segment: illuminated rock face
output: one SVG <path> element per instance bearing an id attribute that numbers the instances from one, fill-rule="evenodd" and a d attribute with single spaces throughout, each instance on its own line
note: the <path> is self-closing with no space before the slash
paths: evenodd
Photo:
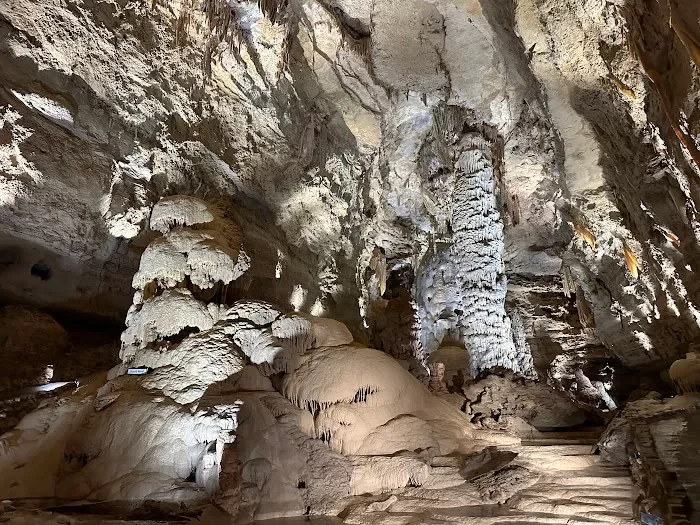
<path id="1" fill-rule="evenodd" d="M 151 228 L 162 233 L 145 249 L 139 271 L 134 278 L 135 299 L 127 317 L 127 328 L 122 335 L 121 364 L 110 371 L 108 382 L 97 391 L 94 413 L 87 415 L 81 424 L 87 432 L 68 437 L 65 445 L 67 462 L 60 468 L 56 496 L 67 498 L 184 501 L 194 501 L 213 496 L 219 491 L 219 474 L 225 447 L 234 441 L 240 402 L 225 400 L 200 408 L 199 403 L 210 386 L 242 371 L 246 356 L 217 322 L 226 307 L 215 302 L 225 296 L 223 288 L 247 270 L 238 225 L 224 218 L 217 208 L 196 198 L 173 196 L 156 203 L 151 214 Z M 191 478 L 189 485 L 181 482 Z"/>
<path id="2" fill-rule="evenodd" d="M 505 309 L 507 285 L 504 262 L 504 225 L 499 208 L 499 193 L 500 163 L 493 130 L 471 131 L 462 135 L 458 143 L 450 146 L 454 162 L 454 188 L 449 202 L 451 207 L 449 247 L 435 254 L 420 274 L 416 287 L 421 307 L 422 329 L 422 343 L 429 352 L 437 351 L 440 345 L 459 343 L 463 346 L 469 374 L 475 378 L 481 371 L 498 367 L 528 376 L 534 373 L 532 357 L 527 346 L 516 346 L 510 320 Z"/>
<path id="3" fill-rule="evenodd" d="M 258 331 L 282 315 L 272 305 L 243 303 L 234 309 L 218 302 L 226 300 L 226 287 L 248 269 L 239 227 L 212 205 L 195 198 L 175 195 L 156 204 L 151 215 L 151 226 L 162 233 L 145 249 L 140 268 L 133 281 L 136 291 L 122 336 L 121 363 L 112 369 L 104 386 L 94 377 L 72 401 L 75 410 L 70 416 L 48 407 L 36 415 L 49 420 L 47 441 L 35 442 L 32 418 L 15 430 L 15 436 L 4 452 L 4 460 L 29 449 L 50 462 L 56 484 L 31 485 L 31 472 L 17 473 L 4 489 L 8 498 L 31 494 L 72 499 L 142 501 L 147 499 L 193 503 L 211 498 L 220 491 L 219 480 L 225 448 L 234 442 L 240 400 L 222 397 L 207 402 L 206 393 L 210 386 L 240 373 L 247 362 L 243 347 L 252 355 L 255 348 L 240 335 L 238 328 Z M 293 339 L 297 334 L 289 330 L 276 335 Z M 274 353 L 257 350 L 273 361 Z M 235 513 L 235 504 L 229 501 L 228 509 Z M 63 460 L 51 450 L 62 450 Z"/>
<path id="4" fill-rule="evenodd" d="M 121 321 L 132 302 L 131 282 L 156 278 L 160 260 L 170 259 L 171 274 L 157 277 L 167 284 L 185 275 L 202 290 L 217 278 L 256 291 L 249 296 L 285 305 L 297 284 L 309 295 L 294 303 L 344 321 L 357 336 L 397 357 L 424 362 L 424 354 L 444 344 L 473 345 L 475 371 L 496 363 L 526 373 L 527 349 L 510 347 L 505 313 L 455 306 L 458 312 L 433 315 L 425 300 L 425 287 L 439 294 L 476 286 L 467 259 L 446 249 L 456 243 L 473 255 L 482 247 L 457 241 L 454 189 L 473 176 L 458 168 L 462 139 L 480 130 L 493 129 L 482 152 L 492 168 L 498 220 L 486 226 L 483 251 L 503 253 L 482 264 L 504 264 L 495 281 L 482 283 L 490 304 L 516 305 L 537 372 L 544 376 L 557 356 L 571 357 L 577 349 L 603 346 L 626 367 L 654 365 L 683 356 L 686 344 L 700 335 L 700 289 L 694 282 L 699 228 L 692 173 L 697 172 L 696 69 L 697 9 L 689 2 L 653 5 L 643 0 L 630 0 L 628 9 L 580 9 L 581 0 L 462 3 L 414 0 L 376 4 L 360 0 L 292 2 L 186 3 L 163 0 L 116 10 L 100 3 L 92 11 L 72 0 L 69 6 L 31 1 L 35 16 L 21 0 L 3 4 L 2 84 L 9 86 L 0 101 L 0 301 L 30 302 L 64 312 L 107 315 Z M 214 196 L 235 201 L 241 230 L 251 234 L 247 253 L 256 268 L 237 280 L 244 262 L 231 238 L 208 244 L 216 215 L 204 204 Z M 439 328 L 413 331 L 400 311 L 390 326 L 371 320 L 374 300 L 394 301 L 398 273 L 413 276 L 406 289 L 420 324 Z M 187 255 L 171 241 L 150 245 L 149 210 L 160 200 L 153 227 L 165 233 L 194 225 L 201 242 Z M 495 338 L 497 349 L 486 350 L 478 342 L 440 340 L 448 325 L 465 324 L 460 315 L 494 318 L 469 336 Z M 577 290 L 585 327 L 559 310 L 571 288 Z M 103 52 L 98 63 L 93 63 L 93 40 Z M 177 193 L 197 197 L 179 201 Z M 376 293 L 366 290 L 375 278 Z M 129 45 L 113 46 L 115 37 Z"/>
<path id="5" fill-rule="evenodd" d="M 0 488 L 2 496 L 141 502 L 147 500 L 193 504 L 220 497 L 230 514 L 261 518 L 330 512 L 338 508 L 340 498 L 373 490 L 388 490 L 426 481 L 431 467 L 418 452 L 409 458 L 366 460 L 358 456 L 392 455 L 402 451 L 425 451 L 431 455 L 474 451 L 473 433 L 468 418 L 456 407 L 436 397 L 393 358 L 377 350 L 350 345 L 354 339 L 346 326 L 337 321 L 295 312 L 286 313 L 268 302 L 240 299 L 229 305 L 216 302 L 227 300 L 226 292 L 207 294 L 207 288 L 223 290 L 237 262 L 230 257 L 209 268 L 207 286 L 196 286 L 190 258 L 200 244 L 243 252 L 236 223 L 225 222 L 217 209 L 198 199 L 175 195 L 158 203 L 152 212 L 151 225 L 163 231 L 145 250 L 140 271 L 133 281 L 137 288 L 122 338 L 121 363 L 111 370 L 104 385 L 95 377 L 67 402 L 75 410 L 61 411 L 49 406 L 28 417 L 3 444 L 0 471 L 16 457 L 32 453 L 49 461 L 55 484 L 31 485 L 32 468 L 12 474 Z M 238 466 L 225 462 L 236 439 Z M 513 442 L 512 437 L 493 435 L 494 442 Z M 36 422 L 50 421 L 43 431 L 35 428 Z"/>
<path id="6" fill-rule="evenodd" d="M 187 501 L 214 494 L 222 478 L 232 513 L 239 503 L 247 518 L 338 512 L 344 496 L 377 490 L 402 490 L 395 500 L 373 501 L 342 514 L 355 523 L 394 521 L 422 512 L 423 496 L 402 485 L 459 486 L 459 507 L 503 502 L 543 473 L 525 474 L 530 456 L 471 484 L 460 475 L 462 458 L 435 456 L 479 443 L 468 424 L 525 434 L 587 422 L 583 408 L 611 411 L 639 387 L 665 389 L 657 371 L 678 359 L 670 374 L 686 400 L 696 387 L 695 364 L 681 358 L 700 337 L 699 75 L 700 9 L 693 1 L 487 0 L 121 1 L 0 0 L 0 304 L 26 304 L 89 323 L 96 314 L 125 324 L 119 365 L 104 379 L 93 379 L 27 417 L 0 446 L 0 495 Z M 65 347 L 61 330 L 36 314 L 42 333 L 0 328 L 0 372 L 29 360 L 22 381 L 0 376 L 0 386 L 46 381 L 51 347 Z M 549 489 L 544 476 L 539 500 L 511 499 L 524 507 L 561 511 L 567 488 Z M 44 462 L 55 475 L 33 485 L 32 465 Z M 598 509 L 577 502 L 571 505 L 571 521 Z M 36 361 L 22 352 L 22 345 L 44 348 Z M 554 390 L 558 393 L 538 416 L 535 407 Z M 457 518 L 435 510 L 435 521 Z"/>
<path id="7" fill-rule="evenodd" d="M 87 378 L 77 390 L 27 416 L 15 429 L 0 440 L 0 498 L 54 498 L 108 502 L 137 507 L 145 501 L 176 505 L 181 509 L 198 509 L 216 500 L 218 510 L 243 523 L 251 520 L 321 514 L 345 516 L 349 522 L 374 522 L 377 513 L 390 511 L 398 516 L 420 504 L 431 517 L 445 512 L 439 507 L 467 501 L 470 506 L 512 503 L 512 510 L 530 512 L 531 506 L 521 503 L 526 490 L 537 495 L 536 509 L 547 507 L 553 489 L 559 505 L 569 488 L 552 489 L 552 480 L 563 481 L 563 475 L 544 474 L 548 466 L 515 435 L 539 436 L 538 427 L 565 427 L 580 424 L 582 415 L 563 395 L 555 399 L 548 388 L 494 377 L 461 392 L 460 366 L 451 378 L 449 395 L 442 379 L 446 368 L 436 361 L 433 393 L 389 354 L 354 343 L 352 335 L 343 322 L 296 312 L 287 312 L 265 301 L 231 298 L 220 280 L 231 274 L 224 267 L 211 272 L 210 290 L 193 284 L 187 263 L 181 273 L 156 264 L 146 250 L 149 279 L 141 278 L 122 339 L 121 362 L 105 376 Z M 186 261 L 200 240 L 199 232 L 208 231 L 207 243 L 221 244 L 216 228 L 171 220 L 172 229 L 151 242 L 160 247 L 165 238 Z M 558 468 L 593 466 L 593 458 L 548 458 Z M 574 520 L 590 511 L 590 505 L 574 502 L 564 512 Z M 627 512 L 625 503 L 598 510 L 604 514 Z M 424 503 L 441 490 L 436 508 Z M 445 358 L 463 348 L 442 347 Z M 392 496 L 384 501 L 368 495 L 390 492 Z M 33 483 L 38 468 L 43 469 L 44 481 Z M 513 462 L 520 453 L 504 451 L 509 448 L 523 452 L 523 461 Z M 616 490 L 627 488 L 628 480 L 617 481 Z"/>

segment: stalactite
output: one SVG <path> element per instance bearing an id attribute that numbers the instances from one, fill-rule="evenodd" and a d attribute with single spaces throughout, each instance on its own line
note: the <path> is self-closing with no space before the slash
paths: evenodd
<path id="1" fill-rule="evenodd" d="M 637 257 L 627 244 L 623 242 L 623 248 L 625 260 L 628 269 L 633 278 L 636 279 L 638 278 L 639 270 L 639 263 Z"/>
<path id="2" fill-rule="evenodd" d="M 357 403 L 366 403 L 369 396 L 372 394 L 376 393 L 377 389 L 371 386 L 366 386 L 357 390 L 352 402 Z"/>
<path id="3" fill-rule="evenodd" d="M 693 137 L 682 122 L 679 122 L 678 108 L 674 104 L 672 98 L 672 90 L 669 86 L 668 75 L 664 75 L 658 70 L 654 66 L 645 48 L 644 42 L 639 36 L 635 37 L 633 35 L 630 40 L 634 54 L 636 55 L 644 72 L 651 81 L 658 95 L 671 127 L 679 141 L 686 149 L 688 153 L 698 167 L 700 167 L 700 150 Z M 635 17 L 628 15 L 628 18 L 635 21 L 633 28 L 636 35 L 640 35 L 644 34 Z M 691 54 L 691 58 L 695 58 L 692 54 L 694 47 L 689 48 Z M 682 31 L 683 36 L 688 36 Z"/>
<path id="4" fill-rule="evenodd" d="M 369 36 L 360 36 L 356 38 L 353 36 L 343 32 L 343 46 L 358 56 L 366 65 L 371 66 L 371 41 Z"/>
<path id="5" fill-rule="evenodd" d="M 203 50 L 203 62 L 202 66 L 206 79 L 212 76 L 211 64 L 215 50 L 223 42 L 228 43 L 231 52 L 237 54 L 237 50 L 246 39 L 247 35 L 241 26 L 234 5 L 226 0 L 183 0 L 178 18 L 175 23 L 175 45 L 182 48 L 187 42 L 187 33 L 195 12 L 199 10 L 204 13 L 209 31 L 209 36 Z M 257 4 L 264 15 L 274 24 L 280 23 L 287 12 L 288 0 L 258 0 Z M 156 7 L 158 0 L 152 0 L 152 8 Z"/>
<path id="6" fill-rule="evenodd" d="M 175 23 L 175 45 L 179 47 L 185 46 L 186 38 L 192 18 L 194 7 L 194 2 L 197 0 L 185 0 L 181 5 L 179 15 Z M 155 7 L 156 0 L 154 0 L 153 7 Z"/>
<path id="7" fill-rule="evenodd" d="M 576 293 L 576 286 L 575 282 L 572 277 L 570 268 L 564 264 L 562 266 L 562 283 L 563 291 L 564 295 L 568 298 Z"/>
<path id="8" fill-rule="evenodd" d="M 584 329 L 590 329 L 595 327 L 595 322 L 594 315 L 581 287 L 580 286 L 576 288 L 576 301 L 579 318 L 581 324 Z"/>
<path id="9" fill-rule="evenodd" d="M 380 296 L 383 296 L 386 290 L 387 272 L 387 268 L 386 257 L 380 247 L 375 247 L 370 260 L 369 265 L 370 269 L 375 273 L 378 283 Z"/>
<path id="10" fill-rule="evenodd" d="M 520 218 L 521 214 L 519 198 L 516 194 L 510 196 L 511 203 L 510 210 L 510 215 L 511 221 L 513 226 L 517 226 L 520 222 Z"/>
<path id="11" fill-rule="evenodd" d="M 258 0 L 258 5 L 263 13 L 264 13 L 273 24 L 280 21 L 286 10 L 288 4 L 288 0 Z"/>

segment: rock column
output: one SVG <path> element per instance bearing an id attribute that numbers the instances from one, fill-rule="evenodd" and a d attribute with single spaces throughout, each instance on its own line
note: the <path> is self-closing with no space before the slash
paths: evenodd
<path id="1" fill-rule="evenodd" d="M 518 371 L 522 367 L 518 361 L 512 335 L 510 321 L 505 311 L 505 298 L 507 290 L 507 280 L 502 259 L 503 247 L 503 224 L 496 201 L 493 159 L 491 152 L 495 147 L 479 133 L 469 133 L 462 138 L 462 150 L 457 161 L 452 217 L 453 243 L 451 250 L 454 260 L 460 263 L 455 275 L 456 284 L 461 290 L 462 307 L 458 313 L 461 337 L 469 353 L 471 373 L 475 375 L 481 370 L 496 366 Z"/>

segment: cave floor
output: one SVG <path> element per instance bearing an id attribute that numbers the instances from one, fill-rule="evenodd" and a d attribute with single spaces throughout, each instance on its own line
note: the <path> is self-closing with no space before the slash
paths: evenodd
<path id="1" fill-rule="evenodd" d="M 594 436 L 579 432 L 551 433 L 550 437 L 537 443 L 525 441 L 526 445 L 501 447 L 502 452 L 514 452 L 518 455 L 506 466 L 480 475 L 467 481 L 460 472 L 456 458 L 447 456 L 435 458 L 429 479 L 421 487 L 408 487 L 377 496 L 366 495 L 353 497 L 340 517 L 308 516 L 275 519 L 254 522 L 263 525 L 329 525 L 342 523 L 355 524 L 403 525 L 448 523 L 478 525 L 520 525 L 537 524 L 560 525 L 605 523 L 619 525 L 633 522 L 633 485 L 627 468 L 612 466 L 593 453 Z M 64 525 L 154 525 L 158 523 L 188 523 L 192 525 L 234 525 L 231 519 L 213 507 L 208 507 L 199 518 L 163 521 L 145 520 L 121 520 L 103 516 L 56 512 L 19 506 L 0 514 L 0 522 L 15 525 L 59 524 Z M 500 504 L 483 504 L 488 500 L 504 502 Z"/>

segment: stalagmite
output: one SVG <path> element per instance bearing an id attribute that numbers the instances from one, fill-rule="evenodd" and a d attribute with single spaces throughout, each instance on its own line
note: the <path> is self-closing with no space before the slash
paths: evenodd
<path id="1" fill-rule="evenodd" d="M 669 374 L 678 392 L 682 394 L 693 392 L 700 392 L 700 358 L 696 352 L 688 352 L 685 359 L 680 359 L 674 362 L 670 367 Z"/>
<path id="2" fill-rule="evenodd" d="M 238 251 L 218 244 L 213 241 L 200 241 L 192 247 L 187 256 L 187 268 L 192 283 L 201 288 L 209 288 L 218 282 L 228 284 L 241 276 L 245 272 L 239 270 L 236 265 L 238 261 Z"/>
<path id="3" fill-rule="evenodd" d="M 315 346 L 319 347 L 328 346 L 335 346 L 346 345 L 352 343 L 353 337 L 347 326 L 340 322 L 333 319 L 313 316 L 297 312 L 295 315 L 305 318 L 310 322 L 311 328 L 315 342 Z"/>
<path id="4" fill-rule="evenodd" d="M 430 378 L 428 386 L 431 391 L 438 393 L 448 393 L 447 387 L 444 381 L 445 373 L 445 364 L 438 361 L 434 361 L 429 365 Z"/>
<path id="5" fill-rule="evenodd" d="M 456 273 L 456 281 L 462 292 L 462 320 L 460 324 L 460 336 L 465 343 L 470 357 L 470 372 L 474 377 L 482 370 L 496 366 L 521 371 L 527 366 L 516 353 L 511 333 L 511 326 L 504 307 L 507 284 L 502 260 L 503 242 L 503 224 L 495 201 L 493 161 L 491 151 L 492 145 L 480 134 L 466 136 L 463 140 L 464 148 L 458 160 L 452 219 L 454 252 L 467 263 Z"/>
<path id="6" fill-rule="evenodd" d="M 107 500 L 135 500 L 198 501 L 214 496 L 219 487 L 219 475 L 224 448 L 234 440 L 240 402 L 231 398 L 220 398 L 199 406 L 210 386 L 241 372 L 245 365 L 245 355 L 227 333 L 226 306 L 199 301 L 185 285 L 189 282 L 204 288 L 215 281 L 227 283 L 241 274 L 235 271 L 237 253 L 241 247 L 230 243 L 242 241 L 236 225 L 228 220 L 225 227 L 234 229 L 234 234 L 222 234 L 220 219 L 204 201 L 186 196 L 164 198 L 155 206 L 151 216 L 152 227 L 165 235 L 154 240 L 144 252 L 139 271 L 133 281 L 136 291 L 122 337 L 121 363 L 110 371 L 109 381 L 94 393 L 94 410 L 80 410 L 77 420 L 85 432 L 63 434 L 66 464 L 55 464 L 57 484 L 45 496 Z M 203 223 L 215 228 L 206 233 L 183 229 Z M 185 481 L 192 473 L 195 481 L 188 485 Z M 129 370 L 140 370 L 140 375 L 130 375 Z"/>
<path id="7" fill-rule="evenodd" d="M 631 525 L 698 525 L 700 362 L 693 341 L 700 341 L 700 212 L 699 161 L 700 9 L 699 0 L 427 0 L 148 0 L 142 1 L 0 0 L 0 524 L 34 525 L 163 523 L 234 524 L 301 522 L 358 525 Z"/>
<path id="8" fill-rule="evenodd" d="M 470 122 L 470 116 L 459 108 L 452 106 L 441 106 L 433 111 L 440 141 L 448 140 L 444 145 L 453 157 L 454 182 L 450 187 L 450 220 L 451 234 L 448 241 L 435 245 L 418 273 L 416 286 L 421 320 L 421 342 L 428 356 L 442 346 L 463 346 L 469 362 L 469 369 L 464 371 L 464 376 L 476 377 L 481 371 L 499 367 L 530 376 L 533 372 L 533 363 L 529 348 L 524 344 L 515 347 L 510 319 L 505 310 L 505 300 L 508 287 L 504 264 L 504 229 L 500 208 L 502 162 L 500 148 L 501 141 L 494 129 Z M 517 340 L 523 342 L 521 333 Z"/>

